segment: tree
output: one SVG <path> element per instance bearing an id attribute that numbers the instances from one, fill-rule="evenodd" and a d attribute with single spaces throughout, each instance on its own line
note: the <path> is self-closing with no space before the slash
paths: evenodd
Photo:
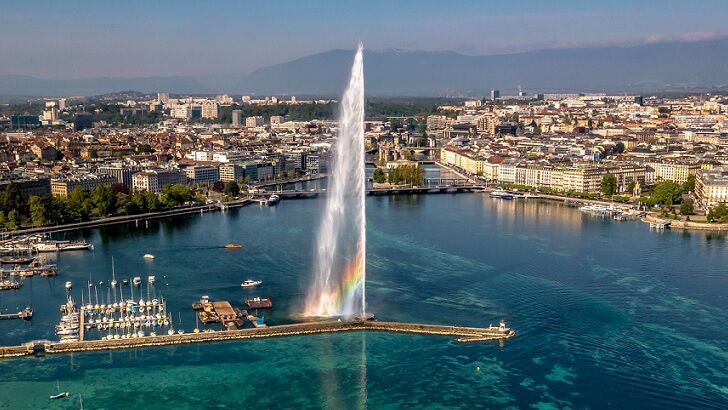
<path id="1" fill-rule="evenodd" d="M 682 191 L 680 184 L 670 180 L 664 180 L 656 184 L 653 190 L 653 197 L 657 204 L 672 205 L 680 202 Z"/>
<path id="2" fill-rule="evenodd" d="M 48 223 L 46 216 L 47 211 L 44 202 L 40 197 L 34 195 L 29 198 L 29 208 L 31 220 L 34 226 L 42 226 Z"/>
<path id="3" fill-rule="evenodd" d="M 5 211 L 9 212 L 13 210 L 17 210 L 19 212 L 24 212 L 26 204 L 24 197 L 23 197 L 17 184 L 10 182 L 6 187 L 4 192 L 2 204 Z"/>
<path id="4" fill-rule="evenodd" d="M 95 187 L 90 196 L 90 200 L 93 207 L 93 214 L 98 217 L 105 217 L 115 212 L 116 208 L 116 196 L 115 196 L 111 186 L 106 184 Z"/>
<path id="5" fill-rule="evenodd" d="M 635 181 L 631 181 L 627 184 L 626 188 L 627 192 L 631 194 L 634 190 L 636 186 L 636 182 Z"/>
<path id="6" fill-rule="evenodd" d="M 178 184 L 174 184 L 163 187 L 162 193 L 161 204 L 165 207 L 169 208 L 173 208 L 184 204 L 192 199 L 192 194 L 190 188 L 184 185 Z"/>
<path id="7" fill-rule="evenodd" d="M 20 218 L 19 214 L 17 210 L 13 209 L 8 214 L 7 220 L 6 223 L 6 228 L 9 230 L 15 230 L 19 228 L 20 226 Z"/>
<path id="8" fill-rule="evenodd" d="M 686 182 L 682 184 L 682 192 L 684 193 L 688 193 L 694 191 L 695 187 L 696 176 L 694 175 L 689 175 Z"/>
<path id="9" fill-rule="evenodd" d="M 611 174 L 607 174 L 603 176 L 601 183 L 601 193 L 604 195 L 614 195 L 617 191 L 617 178 Z"/>
<path id="10" fill-rule="evenodd" d="M 240 191 L 240 187 L 236 181 L 227 181 L 229 182 L 225 182 L 223 191 L 226 195 L 235 196 L 239 195 Z"/>
<path id="11" fill-rule="evenodd" d="M 150 212 L 154 212 L 160 209 L 160 202 L 158 197 L 156 193 L 150 192 L 143 192 L 142 194 L 144 202 L 144 208 Z"/>
<path id="12" fill-rule="evenodd" d="M 386 177 L 384 172 L 381 168 L 377 168 L 374 170 L 373 177 L 373 182 L 378 183 L 383 183 L 386 181 Z"/>
<path id="13" fill-rule="evenodd" d="M 710 209 L 707 215 L 707 219 L 709 222 L 728 223 L 728 207 L 725 203 L 721 203 L 716 206 Z"/>
<path id="14" fill-rule="evenodd" d="M 684 200 L 680 207 L 680 213 L 683 215 L 693 215 L 694 213 L 694 204 L 692 199 L 688 198 L 688 199 Z"/>
<path id="15" fill-rule="evenodd" d="M 224 188 L 224 182 L 220 181 L 217 181 L 213 183 L 212 189 L 213 191 L 218 192 L 223 192 Z"/>

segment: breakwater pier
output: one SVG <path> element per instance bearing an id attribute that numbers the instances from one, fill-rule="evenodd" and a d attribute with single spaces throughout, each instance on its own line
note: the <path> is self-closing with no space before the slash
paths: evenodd
<path id="1" fill-rule="evenodd" d="M 445 336 L 453 337 L 459 342 L 476 342 L 504 340 L 516 335 L 515 331 L 505 327 L 504 322 L 499 326 L 484 328 L 393 322 L 371 321 L 317 321 L 273 326 L 261 328 L 251 328 L 232 330 L 152 336 L 147 336 L 139 338 L 67 342 L 45 341 L 35 341 L 16 346 L 0 346 L 0 358 L 38 355 L 123 349 L 184 344 L 278 337 L 354 331 L 373 331 Z"/>

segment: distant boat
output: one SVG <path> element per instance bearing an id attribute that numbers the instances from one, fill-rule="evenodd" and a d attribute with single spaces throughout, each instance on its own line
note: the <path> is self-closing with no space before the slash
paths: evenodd
<path id="1" fill-rule="evenodd" d="M 250 288 L 258 286 L 262 284 L 262 281 L 260 280 L 253 280 L 249 279 L 247 280 L 246 280 L 241 283 L 241 287 L 248 288 Z"/>
<path id="2" fill-rule="evenodd" d="M 58 381 L 57 384 L 55 391 L 50 394 L 49 399 L 58 399 L 68 397 L 69 393 L 70 392 L 61 392 L 60 389 Z"/>
<path id="3" fill-rule="evenodd" d="M 133 278 L 133 284 L 136 286 L 140 286 L 141 284 L 141 278 L 137 276 Z"/>
<path id="4" fill-rule="evenodd" d="M 18 257 L 14 258 L 1 258 L 0 261 L 1 264 L 12 264 L 25 265 L 29 264 L 35 260 L 35 258 L 33 257 Z"/>
<path id="5" fill-rule="evenodd" d="M 503 190 L 498 190 L 490 193 L 490 197 L 495 198 L 511 200 L 514 198 L 513 194 L 507 191 Z"/>
<path id="6" fill-rule="evenodd" d="M 224 245 L 224 248 L 229 249 L 239 249 L 243 247 L 239 244 L 229 243 L 231 244 L 228 244 Z"/>
<path id="7" fill-rule="evenodd" d="M 275 194 L 272 194 L 268 199 L 266 202 L 267 205 L 272 206 L 277 204 L 280 200 L 280 196 Z"/>
<path id="8" fill-rule="evenodd" d="M 146 254 L 142 257 L 145 259 L 155 259 L 155 256 L 152 254 Z"/>
<path id="9" fill-rule="evenodd" d="M 255 309 L 266 308 L 270 308 L 272 307 L 272 303 L 271 299 L 267 298 L 254 297 L 256 298 L 246 300 L 245 302 L 248 307 L 251 308 Z"/>
<path id="10" fill-rule="evenodd" d="M 67 281 L 65 284 L 65 288 L 68 290 L 71 290 L 72 288 L 72 283 L 71 281 Z"/>

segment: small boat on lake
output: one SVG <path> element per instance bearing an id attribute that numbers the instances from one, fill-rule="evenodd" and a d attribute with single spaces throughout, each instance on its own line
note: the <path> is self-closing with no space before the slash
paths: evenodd
<path id="1" fill-rule="evenodd" d="M 224 245 L 224 248 L 229 249 L 240 249 L 243 247 L 239 244 L 229 243 L 231 244 L 228 244 Z"/>
<path id="2" fill-rule="evenodd" d="M 145 259 L 151 260 L 155 259 L 155 256 L 151 254 L 146 254 L 142 257 Z"/>
<path id="3" fill-rule="evenodd" d="M 69 396 L 69 392 L 61 392 L 60 389 L 58 381 L 57 384 L 56 388 L 51 394 L 48 399 L 57 399 L 64 398 Z"/>
<path id="4" fill-rule="evenodd" d="M 247 280 L 246 280 L 241 283 L 241 287 L 248 288 L 250 288 L 258 286 L 262 284 L 262 281 L 260 280 L 255 280 L 249 279 Z"/>

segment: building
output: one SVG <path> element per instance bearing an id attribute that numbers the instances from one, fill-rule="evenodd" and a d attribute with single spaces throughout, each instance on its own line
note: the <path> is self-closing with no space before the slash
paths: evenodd
<path id="1" fill-rule="evenodd" d="M 278 125 L 283 123 L 284 121 L 284 117 L 282 116 L 271 116 L 270 119 L 270 124 L 273 125 Z"/>
<path id="2" fill-rule="evenodd" d="M 654 169 L 656 180 L 669 180 L 680 183 L 685 183 L 690 175 L 695 175 L 700 166 L 697 162 L 673 161 L 651 161 L 647 164 Z"/>
<path id="3" fill-rule="evenodd" d="M 219 168 L 220 180 L 225 182 L 232 181 L 239 181 L 245 177 L 245 166 L 239 163 L 223 163 Z"/>
<path id="4" fill-rule="evenodd" d="M 41 125 L 40 118 L 34 115 L 11 115 L 10 122 L 11 128 L 30 128 L 37 127 Z"/>
<path id="5" fill-rule="evenodd" d="M 160 189 L 168 185 L 179 184 L 187 184 L 187 178 L 185 173 L 178 169 L 170 168 L 162 168 L 153 170 L 157 173 Z"/>
<path id="6" fill-rule="evenodd" d="M 20 178 L 0 179 L 0 192 L 4 192 L 11 183 L 17 186 L 22 196 L 27 198 L 34 195 L 37 196 L 43 196 L 51 193 L 51 186 L 50 179 L 46 177 L 24 177 Z"/>
<path id="7" fill-rule="evenodd" d="M 203 103 L 201 107 L 201 118 L 206 119 L 214 119 L 218 118 L 218 109 L 219 107 L 217 103 L 208 101 Z"/>
<path id="8" fill-rule="evenodd" d="M 490 92 L 490 100 L 493 101 L 498 100 L 500 97 L 500 91 L 496 89 L 492 89 Z"/>
<path id="9" fill-rule="evenodd" d="M 104 174 L 111 175 L 115 178 L 117 183 L 122 185 L 126 190 L 132 190 L 133 186 L 132 179 L 133 174 L 139 171 L 139 167 L 133 166 L 126 166 L 122 164 L 111 164 L 99 167 L 99 172 Z"/>
<path id="10" fill-rule="evenodd" d="M 81 112 L 74 115 L 74 122 L 73 120 L 74 127 L 74 131 L 81 131 L 87 129 L 93 128 L 93 117 L 91 113 L 85 112 Z"/>
<path id="11" fill-rule="evenodd" d="M 132 174 L 132 190 L 135 192 L 145 191 L 155 193 L 161 192 L 161 188 L 157 172 L 153 171 L 143 171 Z"/>
<path id="12" fill-rule="evenodd" d="M 235 127 L 239 127 L 243 125 L 243 119 L 242 110 L 233 110 L 232 113 L 232 126 Z"/>
<path id="13" fill-rule="evenodd" d="M 110 175 L 102 174 L 83 174 L 81 175 L 72 175 L 64 177 L 52 178 L 50 183 L 51 187 L 51 193 L 53 196 L 66 197 L 77 188 L 81 188 L 87 191 L 91 191 L 101 185 L 112 185 L 116 182 L 116 178 Z"/>
<path id="14" fill-rule="evenodd" d="M 219 168 L 214 166 L 198 165 L 193 165 L 185 168 L 185 172 L 188 182 L 193 183 L 207 183 L 211 184 L 216 182 L 220 180 Z"/>
<path id="15" fill-rule="evenodd" d="M 157 101 L 163 103 L 168 103 L 170 98 L 169 93 L 165 92 L 161 92 L 157 93 Z"/>
<path id="16" fill-rule="evenodd" d="M 701 208 L 708 209 L 713 207 L 720 203 L 728 203 L 728 166 L 722 166 L 709 170 L 698 170 L 696 174 L 696 181 L 695 192 L 698 204 Z"/>
<path id="17" fill-rule="evenodd" d="M 245 123 L 246 127 L 257 127 L 262 126 L 265 124 L 264 119 L 262 116 L 253 116 L 251 117 L 246 117 Z"/>

